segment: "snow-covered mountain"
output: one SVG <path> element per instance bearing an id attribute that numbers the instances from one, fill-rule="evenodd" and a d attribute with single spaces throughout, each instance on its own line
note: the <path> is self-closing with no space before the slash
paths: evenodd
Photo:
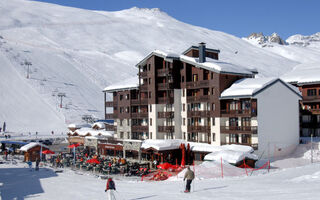
<path id="1" fill-rule="evenodd" d="M 178 21 L 158 9 L 146 9 L 134 8 L 115 12 L 93 11 L 55 5 L 46 3 L 23 0 L 1 0 L 0 5 L 0 75 L 2 82 L 0 86 L 0 124 L 6 120 L 8 130 L 27 132 L 31 131 L 46 132 L 53 130 L 59 131 L 65 128 L 65 123 L 79 122 L 83 114 L 89 114 L 99 118 L 103 118 L 103 96 L 102 89 L 111 84 L 137 75 L 135 64 L 154 49 L 180 53 L 192 45 L 196 45 L 200 42 L 207 42 L 207 47 L 221 49 L 220 60 L 230 62 L 259 70 L 259 76 L 280 76 L 286 72 L 290 71 L 293 67 L 310 59 L 319 59 L 319 54 L 311 49 L 295 45 L 295 53 L 291 55 L 292 49 L 287 49 L 285 53 L 282 53 L 253 45 L 235 36 L 221 32 L 194 26 Z M 60 103 L 59 93 L 64 93 L 62 108 L 58 107 Z M 303 49 L 304 53 L 303 60 L 296 53 Z M 30 78 L 26 79 L 28 68 L 30 69 Z"/>
<path id="2" fill-rule="evenodd" d="M 248 36 L 248 37 L 242 39 L 244 39 L 254 44 L 255 45 L 260 45 L 264 47 L 268 45 L 268 46 L 272 46 L 272 43 L 275 43 L 281 45 L 285 45 L 288 43 L 282 39 L 277 33 L 274 33 L 270 36 L 266 36 L 262 33 L 253 33 Z"/>

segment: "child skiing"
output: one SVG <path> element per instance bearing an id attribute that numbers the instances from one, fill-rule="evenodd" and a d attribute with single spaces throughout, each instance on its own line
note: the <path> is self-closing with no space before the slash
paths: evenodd
<path id="1" fill-rule="evenodd" d="M 114 180 L 113 182 L 112 178 L 109 178 L 107 182 L 106 188 L 105 192 L 108 192 L 108 200 L 116 200 L 115 196 L 114 195 L 114 190 L 116 190 Z"/>

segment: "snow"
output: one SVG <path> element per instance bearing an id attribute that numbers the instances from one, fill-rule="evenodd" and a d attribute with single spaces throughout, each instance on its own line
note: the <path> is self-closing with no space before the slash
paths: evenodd
<path id="1" fill-rule="evenodd" d="M 43 144 L 35 142 L 32 142 L 23 146 L 18 150 L 23 151 L 27 151 L 34 147 L 39 146 L 41 146 L 49 149 L 49 147 Z"/>
<path id="2" fill-rule="evenodd" d="M 245 159 L 246 158 L 254 160 L 258 160 L 258 156 L 254 154 L 250 153 L 241 152 L 232 150 L 224 150 L 222 151 L 214 152 L 207 154 L 203 159 L 208 161 L 211 160 L 218 161 L 222 158 L 225 161 L 232 164 L 235 164 Z"/>
<path id="3" fill-rule="evenodd" d="M 320 80 L 320 62 L 316 62 L 318 63 L 314 63 L 302 64 L 298 65 L 291 71 L 287 73 L 280 78 L 284 79 L 287 82 L 294 82 L 298 84 L 319 82 Z"/>
<path id="4" fill-rule="evenodd" d="M 152 148 L 153 148 L 159 151 L 170 150 L 175 149 L 179 149 L 179 148 L 182 143 L 184 144 L 187 143 L 183 140 L 177 140 L 179 139 L 171 140 L 155 140 L 147 139 L 149 140 L 144 140 L 142 143 L 141 148 L 145 149 Z"/>
<path id="5" fill-rule="evenodd" d="M 76 129 L 73 133 L 72 131 L 71 134 L 77 134 L 81 136 L 91 135 L 92 136 L 99 136 L 112 137 L 114 136 L 114 132 L 112 131 L 99 130 L 95 130 L 91 128 L 81 128 L 77 130 Z"/>
<path id="6" fill-rule="evenodd" d="M 210 58 L 206 58 L 206 62 L 201 63 L 199 62 L 199 58 L 195 58 L 183 55 L 181 55 L 180 58 L 181 60 L 199 67 L 212 71 L 220 73 L 230 73 L 243 74 L 247 74 L 251 75 L 253 73 L 248 68 L 242 67 L 242 66 L 230 63 L 217 60 Z"/>
<path id="7" fill-rule="evenodd" d="M 89 128 L 92 126 L 89 124 L 70 124 L 69 123 L 68 128 L 73 129 L 77 129 L 86 127 Z"/>
<path id="8" fill-rule="evenodd" d="M 257 68 L 260 76 L 279 76 L 289 71 L 300 62 L 252 45 L 232 35 L 187 24 L 179 21 L 156 9 L 144 9 L 134 8 L 113 12 L 87 10 L 60 6 L 36 1 L 16 0 L 0 1 L 0 66 L 7 66 L 0 69 L 1 78 L 6 84 L 0 84 L 0 97 L 3 102 L 0 106 L 0 122 L 7 121 L 9 131 L 33 132 L 37 131 L 41 134 L 53 131 L 57 132 L 66 128 L 66 124 L 75 123 L 80 123 L 82 115 L 91 115 L 96 118 L 104 118 L 102 90 L 115 83 L 121 84 L 131 77 L 136 77 L 137 71 L 135 65 L 143 59 L 147 54 L 155 49 L 160 49 L 165 52 L 182 52 L 191 46 L 201 42 L 206 42 L 208 48 L 217 48 L 221 50 L 219 57 L 225 63 L 232 63 L 236 66 L 244 66 L 250 69 Z M 30 79 L 25 79 L 27 68 L 23 61 L 31 62 L 30 71 Z M 66 93 L 61 109 L 60 107 L 60 98 L 56 95 L 61 92 Z M 215 63 L 214 67 L 218 66 L 223 68 L 223 63 Z M 308 58 L 309 54 L 305 53 L 304 57 Z M 226 66 L 233 70 L 233 66 Z M 111 100 L 111 95 L 106 98 Z"/>
<path id="9" fill-rule="evenodd" d="M 105 123 L 99 122 L 95 122 L 92 126 L 92 128 L 97 127 L 99 128 L 97 129 L 104 129 L 105 127 Z"/>
<path id="10" fill-rule="evenodd" d="M 139 78 L 136 76 L 121 81 L 111 85 L 105 88 L 104 91 L 108 92 L 119 91 L 117 90 L 122 90 L 137 89 L 139 85 Z"/>
<path id="11" fill-rule="evenodd" d="M 270 78 L 246 78 L 238 80 L 234 83 L 228 88 L 221 93 L 221 98 L 235 97 L 240 96 L 252 97 L 253 96 L 258 92 L 269 85 L 279 80 L 281 81 L 281 80 L 282 79 L 269 77 Z M 282 81 L 282 82 L 292 89 L 292 90 L 298 94 L 300 94 L 299 90 L 295 87 L 291 86 L 290 84 L 286 84 L 286 83 Z"/>

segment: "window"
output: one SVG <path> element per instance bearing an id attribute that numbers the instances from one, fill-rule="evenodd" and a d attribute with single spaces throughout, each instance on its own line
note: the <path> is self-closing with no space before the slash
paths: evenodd
<path id="1" fill-rule="evenodd" d="M 129 94 L 126 94 L 126 99 L 129 100 Z"/>
<path id="2" fill-rule="evenodd" d="M 215 92 L 214 88 L 211 88 L 211 95 L 214 95 L 215 93 Z"/>
<path id="3" fill-rule="evenodd" d="M 193 82 L 199 81 L 198 80 L 198 74 L 193 74 Z"/>
<path id="4" fill-rule="evenodd" d="M 230 106 L 230 110 L 238 110 L 238 103 L 236 101 L 232 101 L 229 106 Z"/>
<path id="5" fill-rule="evenodd" d="M 148 64 L 148 69 L 150 72 L 151 68 L 151 64 Z"/>
<path id="6" fill-rule="evenodd" d="M 123 119 L 120 119 L 120 126 L 123 126 Z"/>
<path id="7" fill-rule="evenodd" d="M 124 132 L 120 132 L 120 139 L 123 139 L 124 137 Z"/>
<path id="8" fill-rule="evenodd" d="M 211 72 L 211 79 L 213 79 L 213 72 Z"/>
<path id="9" fill-rule="evenodd" d="M 212 126 L 215 126 L 215 119 L 216 118 L 212 117 Z"/>
<path id="10" fill-rule="evenodd" d="M 183 112 L 185 112 L 185 104 L 183 104 Z"/>
<path id="11" fill-rule="evenodd" d="M 251 126 L 251 121 L 250 117 L 245 117 L 241 118 L 242 122 L 242 126 L 247 127 Z"/>
<path id="12" fill-rule="evenodd" d="M 307 92 L 307 96 L 316 96 L 316 89 L 308 89 Z"/>
<path id="13" fill-rule="evenodd" d="M 123 95 L 120 95 L 120 100 L 124 99 L 123 98 Z"/>
<path id="14" fill-rule="evenodd" d="M 231 143 L 238 143 L 239 142 L 239 138 L 238 134 L 230 134 L 230 140 L 229 138 L 230 142 Z"/>
<path id="15" fill-rule="evenodd" d="M 184 117 L 183 120 L 183 126 L 185 126 L 186 119 Z"/>
<path id="16" fill-rule="evenodd" d="M 149 78 L 149 84 L 151 84 L 151 78 Z"/>
<path id="17" fill-rule="evenodd" d="M 317 122 L 320 123 L 320 115 L 317 115 Z"/>
<path id="18" fill-rule="evenodd" d="M 152 139 L 152 132 L 150 132 L 149 137 L 150 135 L 150 139 Z"/>
<path id="19" fill-rule="evenodd" d="M 186 132 L 183 132 L 183 135 L 185 141 L 186 139 Z"/>
<path id="20" fill-rule="evenodd" d="M 150 112 L 152 112 L 152 105 L 148 106 L 150 107 Z"/>
<path id="21" fill-rule="evenodd" d="M 215 134 L 216 133 L 212 133 L 212 141 L 216 141 Z"/>
<path id="22" fill-rule="evenodd" d="M 113 96 L 116 97 L 117 95 L 117 93 L 115 92 L 113 92 Z"/>
<path id="23" fill-rule="evenodd" d="M 184 82 L 184 76 L 181 77 L 181 82 Z"/>
<path id="24" fill-rule="evenodd" d="M 120 107 L 120 113 L 123 113 L 123 107 Z"/>
<path id="25" fill-rule="evenodd" d="M 242 134 L 241 139 L 243 140 L 241 141 L 243 144 L 247 144 L 251 143 L 251 136 L 248 134 Z"/>
<path id="26" fill-rule="evenodd" d="M 214 111 L 215 111 L 215 103 L 212 103 L 212 105 L 211 110 Z"/>
<path id="27" fill-rule="evenodd" d="M 149 98 L 151 98 L 151 92 L 149 92 Z"/>
<path id="28" fill-rule="evenodd" d="M 127 126 L 130 126 L 130 121 L 131 120 L 127 119 Z"/>
<path id="29" fill-rule="evenodd" d="M 185 90 L 184 89 L 182 90 L 183 92 L 182 96 L 185 97 Z"/>
<path id="30" fill-rule="evenodd" d="M 150 126 L 152 126 L 152 118 L 150 118 Z"/>
<path id="31" fill-rule="evenodd" d="M 117 107 L 112 108 L 115 110 L 113 111 L 117 110 Z"/>

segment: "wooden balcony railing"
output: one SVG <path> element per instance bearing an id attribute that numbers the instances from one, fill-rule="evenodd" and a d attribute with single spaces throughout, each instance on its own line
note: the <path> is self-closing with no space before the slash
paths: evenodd
<path id="1" fill-rule="evenodd" d="M 136 125 L 132 125 L 131 130 L 133 132 L 147 132 L 148 130 L 148 126 Z"/>
<path id="2" fill-rule="evenodd" d="M 174 112 L 158 112 L 158 118 L 174 118 Z"/>
<path id="3" fill-rule="evenodd" d="M 173 98 L 171 97 L 159 97 L 158 99 L 158 103 L 161 104 L 172 104 L 173 102 Z"/>
<path id="4" fill-rule="evenodd" d="M 257 109 L 255 108 L 251 108 L 253 109 L 245 110 L 221 110 L 221 114 L 224 115 L 247 115 L 256 116 L 257 114 Z"/>
<path id="5" fill-rule="evenodd" d="M 210 132 L 210 126 L 193 126 L 189 125 L 187 128 L 187 131 L 190 132 Z"/>
<path id="6" fill-rule="evenodd" d="M 157 75 L 160 76 L 167 76 L 167 75 L 171 76 L 171 72 L 170 74 L 171 70 L 169 69 L 158 69 L 157 71 Z"/>
<path id="7" fill-rule="evenodd" d="M 188 117 L 210 117 L 210 111 L 188 111 L 187 114 Z"/>
<path id="8" fill-rule="evenodd" d="M 144 84 L 140 85 L 140 90 L 143 91 L 147 91 L 148 89 L 148 85 L 147 84 Z"/>
<path id="9" fill-rule="evenodd" d="M 112 101 L 106 101 L 106 105 L 105 103 L 106 107 L 114 107 L 114 102 Z"/>
<path id="10" fill-rule="evenodd" d="M 131 105 L 147 105 L 148 103 L 148 99 L 140 99 L 142 100 L 138 99 L 131 99 L 131 103 L 130 101 Z"/>
<path id="11" fill-rule="evenodd" d="M 116 118 L 116 115 L 112 113 L 109 113 L 105 115 L 105 119 L 112 119 Z"/>
<path id="12" fill-rule="evenodd" d="M 201 80 L 203 81 L 188 82 L 186 84 L 186 88 L 189 89 L 198 88 L 205 87 L 209 87 L 209 80 Z"/>
<path id="13" fill-rule="evenodd" d="M 167 90 L 172 89 L 172 84 L 170 83 L 158 83 L 157 86 L 158 86 L 158 90 Z"/>
<path id="14" fill-rule="evenodd" d="M 231 133 L 235 134 L 238 133 L 242 133 L 257 134 L 257 128 L 259 127 L 255 126 L 220 126 L 220 132 L 223 133 Z"/>
<path id="15" fill-rule="evenodd" d="M 143 112 L 139 113 L 138 112 L 134 113 L 131 113 L 131 117 L 134 118 L 148 118 L 148 112 Z"/>
<path id="16" fill-rule="evenodd" d="M 146 77 L 147 75 L 147 71 L 143 71 L 141 72 L 140 73 L 141 78 L 142 77 Z"/>
<path id="17" fill-rule="evenodd" d="M 205 96 L 187 96 L 187 102 L 207 102 L 209 100 L 209 96 L 207 95 L 203 95 Z"/>
<path id="18" fill-rule="evenodd" d="M 174 132 L 174 126 L 158 126 L 158 131 L 161 132 Z"/>
<path id="19" fill-rule="evenodd" d="M 116 126 L 112 125 L 106 125 L 106 131 L 116 131 L 117 130 Z"/>

